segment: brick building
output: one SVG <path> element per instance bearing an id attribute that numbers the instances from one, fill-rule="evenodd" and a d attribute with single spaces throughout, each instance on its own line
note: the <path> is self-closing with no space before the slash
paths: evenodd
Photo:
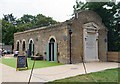
<path id="1" fill-rule="evenodd" d="M 65 22 L 50 26 L 46 27 L 42 27 L 25 31 L 23 32 L 19 32 L 14 34 L 14 47 L 15 51 L 17 49 L 20 53 L 22 56 L 25 51 L 29 51 L 31 55 L 35 55 L 38 53 L 39 53 L 45 57 L 43 58 L 49 61 L 54 61 L 62 63 L 70 63 L 70 61 L 73 63 L 77 63 L 82 62 L 82 57 L 85 62 L 96 61 L 107 61 L 107 29 L 102 22 L 102 20 L 99 15 L 92 11 L 88 11 L 80 11 L 76 17 L 72 18 L 72 19 Z"/>

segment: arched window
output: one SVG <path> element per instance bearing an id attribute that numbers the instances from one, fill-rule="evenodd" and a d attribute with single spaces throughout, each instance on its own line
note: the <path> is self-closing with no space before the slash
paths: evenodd
<path id="1" fill-rule="evenodd" d="M 29 41 L 29 49 L 28 47 L 29 53 L 29 57 L 33 55 L 34 55 L 34 42 L 31 38 Z"/>
<path id="2" fill-rule="evenodd" d="M 22 46 L 22 51 L 25 51 L 25 41 L 23 41 Z"/>
<path id="3" fill-rule="evenodd" d="M 20 45 L 18 40 L 17 45 L 17 49 L 15 50 L 19 51 L 19 45 Z"/>
<path id="4" fill-rule="evenodd" d="M 57 58 L 57 49 L 58 51 L 57 47 L 57 43 L 55 37 L 54 36 L 50 38 L 46 47 L 46 57 L 48 61 L 53 61 L 57 62 L 58 61 Z"/>
<path id="5" fill-rule="evenodd" d="M 54 45 L 55 41 L 52 37 L 50 40 L 49 47 L 49 61 L 54 61 Z"/>

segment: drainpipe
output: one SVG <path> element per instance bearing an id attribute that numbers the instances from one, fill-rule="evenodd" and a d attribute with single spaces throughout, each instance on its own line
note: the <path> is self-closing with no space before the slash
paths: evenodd
<path id="1" fill-rule="evenodd" d="M 70 48 L 69 46 L 70 50 L 69 48 L 70 52 L 69 50 L 70 56 L 70 64 L 72 64 L 71 57 L 71 37 L 72 33 L 71 24 L 67 24 L 69 25 L 69 44 Z"/>

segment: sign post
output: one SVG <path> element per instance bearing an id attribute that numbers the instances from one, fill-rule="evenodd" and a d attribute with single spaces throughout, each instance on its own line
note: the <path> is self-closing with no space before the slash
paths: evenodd
<path id="1" fill-rule="evenodd" d="M 31 72 L 29 79 L 29 80 L 28 84 L 30 84 L 31 78 L 33 73 L 34 65 L 35 67 L 35 62 L 36 58 L 34 58 L 34 60 Z"/>
<path id="2" fill-rule="evenodd" d="M 16 71 L 20 70 L 21 69 L 28 69 L 27 58 L 26 56 L 17 56 L 17 64 Z"/>

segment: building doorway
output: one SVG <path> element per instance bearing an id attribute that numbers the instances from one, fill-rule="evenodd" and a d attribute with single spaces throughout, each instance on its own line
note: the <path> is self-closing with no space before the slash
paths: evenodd
<path id="1" fill-rule="evenodd" d="M 98 56 L 98 31 L 99 29 L 97 25 L 93 23 L 88 23 L 86 24 L 85 25 L 84 29 L 83 34 L 84 32 L 83 37 L 84 37 L 83 40 L 83 45 L 84 43 L 83 47 L 84 45 L 84 61 L 87 62 L 95 61 L 99 61 Z"/>
<path id="2" fill-rule="evenodd" d="M 47 46 L 47 60 L 50 61 L 56 61 L 57 63 L 57 43 L 56 43 L 54 38 L 51 38 Z"/>
<path id="3" fill-rule="evenodd" d="M 30 57 L 34 55 L 34 44 L 33 40 L 30 40 L 29 43 L 28 53 L 28 57 Z"/>
<path id="4" fill-rule="evenodd" d="M 22 51 L 25 51 L 25 41 L 23 41 L 22 46 Z"/>
<path id="5" fill-rule="evenodd" d="M 17 45 L 17 49 L 15 50 L 19 51 L 19 46 L 20 44 L 18 40 Z"/>
<path id="6" fill-rule="evenodd" d="M 87 37 L 85 43 L 85 58 L 84 56 L 85 61 L 98 61 L 98 42 L 96 36 L 97 38 L 96 33 L 87 33 Z"/>
<path id="7" fill-rule="evenodd" d="M 49 61 L 54 61 L 54 45 L 55 41 L 52 37 L 52 39 L 50 39 L 49 48 Z"/>

